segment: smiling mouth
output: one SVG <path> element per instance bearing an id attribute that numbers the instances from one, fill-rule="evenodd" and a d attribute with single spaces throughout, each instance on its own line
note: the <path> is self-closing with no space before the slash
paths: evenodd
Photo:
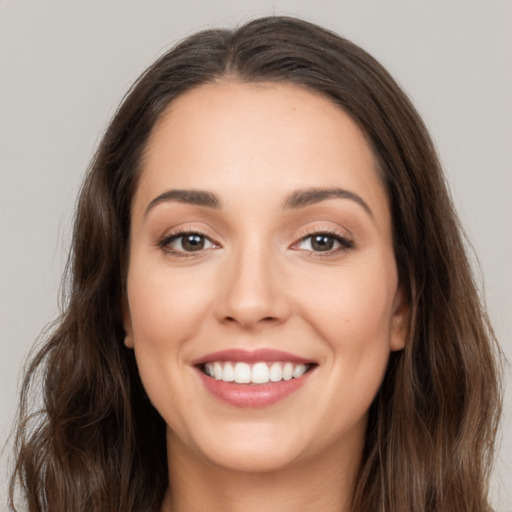
<path id="1" fill-rule="evenodd" d="M 246 350 L 237 348 L 214 352 L 203 356 L 191 362 L 206 389 L 211 395 L 230 406 L 238 408 L 263 408 L 281 401 L 294 394 L 305 385 L 313 371 L 319 366 L 318 362 L 306 359 L 298 355 L 274 349 L 264 348 L 253 350 Z"/>
<path id="2" fill-rule="evenodd" d="M 216 380 L 228 383 L 252 385 L 259 385 L 293 380 L 298 379 L 313 368 L 316 364 L 310 363 L 306 364 L 302 363 L 295 363 L 288 361 L 276 361 L 272 362 L 260 361 L 251 364 L 246 362 L 224 361 L 214 361 L 198 365 L 199 369 L 206 375 Z"/>

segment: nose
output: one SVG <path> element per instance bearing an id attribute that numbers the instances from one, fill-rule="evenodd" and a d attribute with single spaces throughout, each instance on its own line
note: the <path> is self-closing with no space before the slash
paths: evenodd
<path id="1" fill-rule="evenodd" d="M 285 321 L 290 313 L 290 305 L 286 292 L 283 287 L 278 263 L 269 250 L 256 244 L 247 244 L 241 250 L 237 251 L 226 263 L 227 271 L 220 277 L 221 281 L 217 304 L 217 317 L 220 322 L 231 324 L 235 324 L 246 330 L 252 330 L 267 324 L 279 324 Z"/>

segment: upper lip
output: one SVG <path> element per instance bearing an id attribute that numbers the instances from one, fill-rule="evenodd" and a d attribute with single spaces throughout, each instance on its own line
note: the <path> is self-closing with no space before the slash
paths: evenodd
<path id="1" fill-rule="evenodd" d="M 243 349 L 233 348 L 214 352 L 201 357 L 191 362 L 195 366 L 213 362 L 220 362 L 224 361 L 252 363 L 261 362 L 275 362 L 279 361 L 290 362 L 298 364 L 310 364 L 315 362 L 293 354 L 277 350 L 264 348 L 251 351 Z"/>

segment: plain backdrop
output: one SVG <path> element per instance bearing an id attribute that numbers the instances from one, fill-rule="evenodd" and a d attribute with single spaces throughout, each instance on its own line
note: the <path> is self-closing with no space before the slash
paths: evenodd
<path id="1" fill-rule="evenodd" d="M 461 220 L 478 257 L 482 287 L 497 334 L 508 359 L 512 359 L 512 4 L 511 0 L 410 0 L 220 1 L 84 0 L 50 1 L 0 0 L 0 409 L 0 445 L 6 442 L 16 407 L 20 371 L 23 361 L 42 328 L 57 315 L 60 278 L 67 255 L 75 198 L 85 170 L 102 133 L 126 89 L 145 68 L 175 42 L 199 29 L 215 26 L 233 26 L 260 15 L 279 14 L 295 15 L 328 27 L 364 47 L 388 68 L 410 95 L 427 124 L 438 148 Z M 512 451 L 512 397 L 509 389 L 505 404 L 501 446 L 492 483 L 493 499 L 498 512 L 512 512 Z M 3 451 L 0 469 L 0 510 L 4 512 L 9 445 Z"/>

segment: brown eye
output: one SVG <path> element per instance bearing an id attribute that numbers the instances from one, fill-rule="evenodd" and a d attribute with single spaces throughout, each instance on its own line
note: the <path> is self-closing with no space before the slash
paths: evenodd
<path id="1" fill-rule="evenodd" d="M 205 239 L 203 236 L 196 234 L 188 234 L 190 235 L 185 235 L 181 237 L 182 239 L 181 243 L 183 250 L 188 251 L 197 251 L 203 249 L 205 245 Z"/>
<path id="2" fill-rule="evenodd" d="M 319 234 L 311 237 L 311 244 L 312 250 L 317 251 L 326 251 L 331 250 L 334 246 L 335 241 L 334 237 L 329 235 L 323 234 Z"/>
<path id="3" fill-rule="evenodd" d="M 166 238 L 159 244 L 166 252 L 179 253 L 185 253 L 198 252 L 206 249 L 210 249 L 218 247 L 209 238 L 199 233 L 191 232 L 184 233 L 177 233 Z"/>
<path id="4" fill-rule="evenodd" d="M 334 253 L 353 248 L 354 246 L 353 242 L 339 235 L 319 232 L 302 238 L 294 247 L 295 249 L 304 250 L 310 252 L 329 252 Z"/>

